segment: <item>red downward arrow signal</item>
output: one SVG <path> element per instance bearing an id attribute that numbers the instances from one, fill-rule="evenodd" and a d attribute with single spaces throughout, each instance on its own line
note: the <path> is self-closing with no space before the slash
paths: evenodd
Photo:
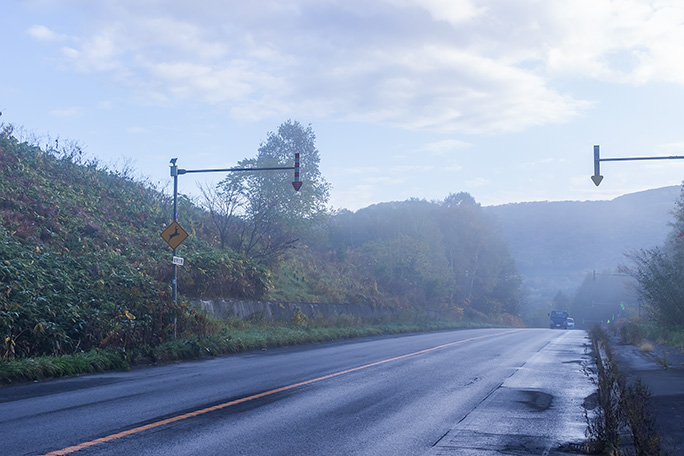
<path id="1" fill-rule="evenodd" d="M 294 186 L 295 191 L 299 191 L 302 185 L 302 181 L 296 181 L 292 182 L 293 188 Z"/>

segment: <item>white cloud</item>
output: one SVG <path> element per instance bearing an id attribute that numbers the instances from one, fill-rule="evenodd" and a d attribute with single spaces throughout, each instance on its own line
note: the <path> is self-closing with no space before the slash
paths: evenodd
<path id="1" fill-rule="evenodd" d="M 368 177 L 363 179 L 363 181 L 369 184 L 378 185 L 398 185 L 402 184 L 406 182 L 406 178 L 404 177 L 377 176 L 375 177 Z"/>
<path id="2" fill-rule="evenodd" d="M 342 208 L 348 208 L 351 210 L 356 210 L 363 207 L 367 207 L 377 200 L 377 190 L 373 185 L 359 184 L 351 187 L 346 190 L 342 189 L 338 190 L 333 196 L 334 201 L 331 201 L 335 207 Z"/>
<path id="3" fill-rule="evenodd" d="M 496 60 L 473 54 L 450 46 L 428 46 L 406 61 L 403 67 L 397 68 L 412 84 L 411 90 L 383 92 L 383 81 L 378 81 L 380 95 L 376 100 L 376 111 L 362 116 L 365 120 L 381 121 L 404 127 L 442 131 L 475 133 L 517 131 L 536 125 L 565 122 L 591 105 L 560 94 L 549 88 L 542 77 Z M 387 105 L 394 105 L 394 109 L 387 110 Z M 402 97 L 396 98 L 396 93 L 401 93 Z"/>
<path id="4" fill-rule="evenodd" d="M 149 65 L 149 75 L 161 84 L 172 96 L 183 99 L 192 98 L 199 98 L 209 103 L 214 104 L 239 100 L 249 100 L 249 97 L 259 91 L 270 87 L 274 89 L 283 84 L 277 78 L 254 67 L 249 61 L 227 61 L 223 67 L 188 62 L 166 63 L 160 63 Z"/>
<path id="5" fill-rule="evenodd" d="M 59 34 L 53 31 L 47 27 L 42 25 L 32 25 L 27 31 L 28 34 L 35 39 L 40 41 L 53 42 L 65 40 L 67 36 L 63 34 Z"/>
<path id="6" fill-rule="evenodd" d="M 453 164 L 446 165 L 440 168 L 444 171 L 451 172 L 457 172 L 462 170 L 463 166 L 459 164 L 455 163 L 451 163 Z"/>
<path id="7" fill-rule="evenodd" d="M 467 148 L 472 145 L 463 141 L 450 139 L 449 140 L 445 140 L 429 143 L 418 149 L 418 152 L 425 152 L 431 155 L 440 156 L 448 155 L 455 151 L 462 150 Z"/>
<path id="8" fill-rule="evenodd" d="M 75 117 L 79 116 L 83 114 L 83 109 L 79 107 L 68 107 L 62 108 L 54 109 L 50 111 L 50 115 L 57 117 L 64 117 L 62 118 L 71 117 Z"/>
<path id="9" fill-rule="evenodd" d="M 659 148 L 667 153 L 680 153 L 684 152 L 684 142 L 677 142 L 673 143 L 669 143 L 660 145 Z"/>
<path id="10" fill-rule="evenodd" d="M 74 60 L 78 59 L 80 57 L 81 53 L 77 50 L 73 48 L 64 46 L 61 50 L 62 54 L 69 59 Z"/>
<path id="11" fill-rule="evenodd" d="M 86 38 L 75 38 L 74 46 L 62 47 L 61 50 L 66 59 L 76 70 L 84 72 L 98 72 L 120 70 L 127 64 L 121 61 L 125 47 L 121 40 L 114 26 L 105 27 L 94 36 Z"/>
<path id="12" fill-rule="evenodd" d="M 130 134 L 143 134 L 148 132 L 149 131 L 147 128 L 135 126 L 131 126 L 133 127 L 126 127 L 125 131 Z"/>
<path id="13" fill-rule="evenodd" d="M 376 174 L 380 172 L 380 168 L 370 167 L 355 167 L 353 168 L 346 168 L 343 170 L 345 175 L 346 174 L 354 174 L 356 175 L 367 174 L 371 173 Z"/>
<path id="14" fill-rule="evenodd" d="M 549 70 L 556 73 L 597 79 L 610 82 L 641 84 L 657 81 L 663 81 L 684 84 L 684 64 L 679 57 L 684 39 L 684 4 L 676 1 L 645 2 L 638 0 L 607 1 L 583 0 L 571 3 L 559 3 L 549 13 L 547 26 L 541 31 L 552 39 L 546 42 L 547 64 Z"/>
<path id="15" fill-rule="evenodd" d="M 552 158 L 544 158 L 531 162 L 527 162 L 521 163 L 517 166 L 522 169 L 546 168 L 551 164 L 558 161 L 558 159 Z"/>
<path id="16" fill-rule="evenodd" d="M 469 0 L 388 0 L 388 2 L 401 7 L 415 7 L 426 10 L 432 17 L 436 21 L 445 21 L 454 25 L 458 25 L 483 13 L 487 8 L 476 6 L 476 2 Z"/>
<path id="17" fill-rule="evenodd" d="M 469 187 L 475 187 L 475 188 L 489 185 L 491 182 L 490 180 L 483 177 L 475 177 L 477 178 L 470 179 L 465 182 L 465 184 Z"/>
<path id="18" fill-rule="evenodd" d="M 636 84 L 661 81 L 684 84 L 684 59 L 680 59 L 684 33 L 684 8 L 674 1 L 648 5 L 639 0 L 576 0 L 572 2 L 435 0 L 380 0 L 369 2 L 274 1 L 228 5 L 217 0 L 196 3 L 122 0 L 115 5 L 108 3 L 88 21 L 90 29 L 76 31 L 61 53 L 81 72 L 111 72 L 115 81 L 156 103 L 190 99 L 224 107 L 229 115 L 245 120 L 290 116 L 324 117 L 443 132 L 481 134 L 521 131 L 536 126 L 568 122 L 594 105 L 560 89 L 577 78 Z M 60 36 L 43 26 L 33 26 L 28 33 L 40 40 L 50 40 Z"/>
<path id="19" fill-rule="evenodd" d="M 389 170 L 392 174 L 399 175 L 414 175 L 422 173 L 428 173 L 434 171 L 435 166 L 429 165 L 425 165 L 421 164 L 420 157 L 416 156 L 413 161 L 414 163 L 407 165 L 400 165 L 391 167 Z"/>

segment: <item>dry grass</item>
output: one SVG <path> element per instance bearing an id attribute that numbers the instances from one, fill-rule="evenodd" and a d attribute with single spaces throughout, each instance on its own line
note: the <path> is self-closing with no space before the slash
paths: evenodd
<path id="1" fill-rule="evenodd" d="M 640 350 L 641 351 L 645 353 L 649 353 L 653 352 L 654 348 L 655 348 L 653 343 L 649 341 L 644 341 L 638 346 Z"/>

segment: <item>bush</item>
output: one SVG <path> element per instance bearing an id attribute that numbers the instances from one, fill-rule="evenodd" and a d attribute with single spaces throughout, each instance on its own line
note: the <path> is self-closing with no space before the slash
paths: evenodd
<path id="1" fill-rule="evenodd" d="M 635 320 L 629 320 L 627 321 L 618 322 L 620 340 L 622 344 L 640 346 L 642 343 L 645 335 L 640 322 Z"/>
<path id="2" fill-rule="evenodd" d="M 116 353 L 109 351 L 94 351 L 69 355 L 40 357 L 18 360 L 0 360 L 0 383 L 11 383 L 17 381 L 37 380 L 48 378 L 60 377 L 86 373 L 102 372 L 112 370 L 128 368 L 128 364 Z"/>

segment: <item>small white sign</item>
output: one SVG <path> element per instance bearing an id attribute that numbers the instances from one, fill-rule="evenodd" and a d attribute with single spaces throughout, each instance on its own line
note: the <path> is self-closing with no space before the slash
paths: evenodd
<path id="1" fill-rule="evenodd" d="M 181 266 L 183 266 L 184 262 L 184 258 L 180 257 L 173 256 L 173 264 Z"/>

